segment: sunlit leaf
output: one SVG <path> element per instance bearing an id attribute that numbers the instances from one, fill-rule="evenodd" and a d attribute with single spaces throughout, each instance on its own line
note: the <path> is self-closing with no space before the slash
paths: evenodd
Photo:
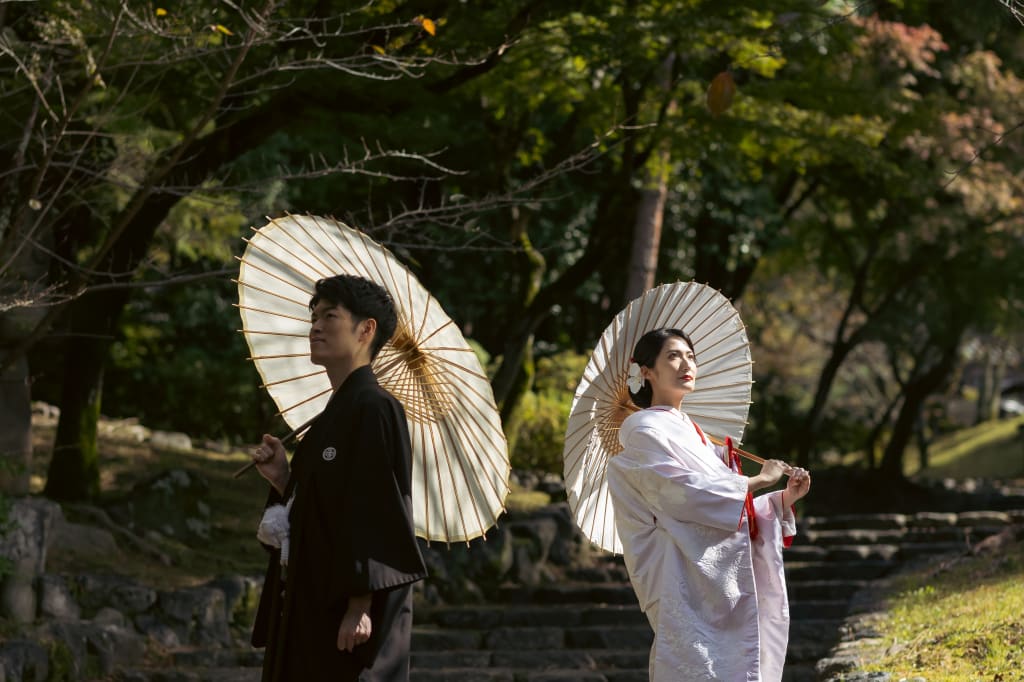
<path id="1" fill-rule="evenodd" d="M 222 33 L 222 34 L 230 36 L 234 35 L 232 31 L 223 25 L 221 24 L 215 24 L 210 26 L 211 30 Z"/>
<path id="2" fill-rule="evenodd" d="M 167 15 L 168 14 L 167 10 L 161 7 L 157 7 L 155 11 L 156 16 L 158 17 L 162 17 Z"/>
<path id="3" fill-rule="evenodd" d="M 715 76 L 710 85 L 707 92 L 707 106 L 713 116 L 717 116 L 728 110 L 731 106 L 736 90 L 736 85 L 734 79 L 729 71 L 724 71 Z"/>
<path id="4" fill-rule="evenodd" d="M 436 25 L 434 20 L 420 16 L 413 19 L 413 23 L 422 27 L 426 32 L 432 36 L 436 36 Z"/>

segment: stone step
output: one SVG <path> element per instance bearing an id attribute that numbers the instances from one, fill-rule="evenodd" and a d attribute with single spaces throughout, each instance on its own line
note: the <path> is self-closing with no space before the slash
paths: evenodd
<path id="1" fill-rule="evenodd" d="M 171 669 L 141 668 L 119 670 L 114 678 L 120 682 L 259 682 L 262 675 L 262 669 L 258 667 L 222 667 L 200 668 L 176 667 Z"/>
<path id="2" fill-rule="evenodd" d="M 900 558 L 904 560 L 915 559 L 924 556 L 932 555 L 965 553 L 968 548 L 965 542 L 936 542 L 934 543 L 908 543 L 901 546 Z"/>
<path id="3" fill-rule="evenodd" d="M 868 584 L 867 580 L 852 580 L 826 579 L 824 580 L 793 580 L 788 583 L 787 588 L 790 600 L 837 599 L 848 599 Z"/>
<path id="4" fill-rule="evenodd" d="M 410 682 L 516 682 L 516 676 L 512 670 L 504 669 L 495 669 L 471 667 L 445 667 L 447 668 L 425 670 L 421 669 L 415 669 L 410 671 Z"/>
<path id="5" fill-rule="evenodd" d="M 990 532 L 986 529 L 969 529 L 953 526 L 948 527 L 918 528 L 908 530 L 902 541 L 906 543 L 960 542 L 964 544 L 968 535 L 979 538 L 985 537 L 999 531 Z"/>
<path id="6" fill-rule="evenodd" d="M 798 520 L 798 528 L 802 531 L 861 529 L 868 530 L 893 530 L 932 527 L 1001 527 L 1024 520 L 1024 510 L 1017 509 L 991 510 L 965 511 L 957 513 L 935 512 L 920 512 L 909 514 L 859 514 L 804 517 Z"/>
<path id="7" fill-rule="evenodd" d="M 796 581 L 850 580 L 872 580 L 882 577 L 899 565 L 898 561 L 892 559 L 888 560 L 875 559 L 850 562 L 828 561 L 794 562 L 785 564 L 785 571 L 788 583 Z"/>
<path id="8" fill-rule="evenodd" d="M 574 628 L 566 631 L 566 642 L 569 647 L 577 648 L 598 649 L 640 648 L 648 650 L 653 642 L 653 632 L 650 626 L 645 624 L 641 626 L 597 626 Z"/>
<path id="9" fill-rule="evenodd" d="M 423 669 L 415 668 L 411 671 L 410 682 L 648 682 L 648 671 L 645 659 L 643 667 L 631 669 L 550 669 L 499 667 L 494 668 L 453 666 L 437 669 Z M 801 663 L 786 662 L 781 682 L 816 682 L 818 679 L 813 662 Z"/>
<path id="10" fill-rule="evenodd" d="M 175 666 L 186 667 L 215 667 L 222 668 L 245 667 L 261 667 L 264 655 L 264 649 L 245 648 L 201 649 L 197 648 L 189 649 L 183 649 L 170 652 L 170 656 Z"/>
<path id="11" fill-rule="evenodd" d="M 903 539 L 903 543 L 958 542 L 963 543 L 970 542 L 974 543 L 1003 531 L 1006 527 L 992 526 L 958 526 L 952 527 L 917 528 L 908 530 Z"/>
<path id="12" fill-rule="evenodd" d="M 577 581 L 531 587 L 515 585 L 501 586 L 497 597 L 500 602 L 511 603 L 565 604 L 577 603 L 600 604 L 620 604 L 639 605 L 632 587 L 628 582 L 606 583 L 594 583 Z"/>
<path id="13" fill-rule="evenodd" d="M 790 601 L 790 614 L 791 620 L 810 619 L 843 619 L 849 612 L 849 601 L 845 599 L 833 599 L 831 600 Z"/>
<path id="14" fill-rule="evenodd" d="M 829 655 L 832 649 L 838 641 L 838 635 L 835 639 L 822 637 L 820 632 L 818 637 L 810 639 L 796 639 L 791 636 L 787 651 L 787 665 L 813 663 Z"/>
<path id="15" fill-rule="evenodd" d="M 649 647 L 629 649 L 577 649 L 486 651 L 452 651 L 412 652 L 411 661 L 413 668 L 431 670 L 448 667 L 467 668 L 505 668 L 542 670 L 554 668 L 563 669 L 575 668 L 588 669 L 642 669 L 648 667 Z"/>
<path id="16" fill-rule="evenodd" d="M 878 559 L 887 560 L 896 558 L 900 551 L 900 544 L 856 544 L 846 545 L 836 544 L 824 546 L 808 545 L 793 546 L 785 551 L 784 557 L 787 562 L 830 561 L 854 561 L 870 559 Z"/>
<path id="17" fill-rule="evenodd" d="M 434 670 L 442 668 L 485 668 L 492 665 L 492 652 L 485 650 L 454 650 L 418 651 L 414 646 L 410 655 L 412 669 Z"/>
<path id="18" fill-rule="evenodd" d="M 648 682 L 648 670 L 646 666 L 642 669 L 630 670 L 606 670 L 600 671 L 573 669 L 564 670 L 554 669 L 546 670 L 503 668 L 465 668 L 453 667 L 436 670 L 412 670 L 410 676 L 410 682 Z"/>
<path id="19" fill-rule="evenodd" d="M 824 548 L 835 545 L 895 544 L 902 541 L 907 532 L 905 529 L 887 530 L 861 529 L 845 529 L 841 530 L 809 530 L 804 533 L 798 533 L 790 550 L 802 546 L 815 546 Z"/>
<path id="20" fill-rule="evenodd" d="M 483 647 L 483 632 L 477 630 L 442 628 L 434 626 L 418 626 L 414 624 L 411 639 L 411 650 L 416 651 L 478 650 Z"/>
<path id="21" fill-rule="evenodd" d="M 957 513 L 957 525 L 963 527 L 971 527 L 976 528 L 980 527 L 999 528 L 1024 520 L 1024 510 L 1014 510 L 1009 512 L 1003 511 L 968 511 Z"/>
<path id="22" fill-rule="evenodd" d="M 642 625 L 648 623 L 638 605 L 609 604 L 601 605 L 574 604 L 572 608 L 555 608 L 540 604 L 516 605 L 498 604 L 486 605 L 450 606 L 418 609 L 413 616 L 416 624 L 465 629 L 486 629 L 504 626 L 559 626 L 563 627 L 586 625 Z"/>
<path id="23" fill-rule="evenodd" d="M 999 532 L 1006 526 L 977 526 L 938 525 L 909 528 L 904 530 L 866 530 L 862 529 L 840 530 L 811 530 L 794 540 L 794 545 L 784 553 L 784 558 L 796 550 L 816 547 L 827 548 L 832 546 L 897 544 L 947 542 L 966 542 L 968 538 L 974 543 Z"/>
<path id="24" fill-rule="evenodd" d="M 414 626 L 412 634 L 412 651 L 476 650 L 485 649 L 494 651 L 560 649 L 600 649 L 649 648 L 653 639 L 653 632 L 648 624 L 617 626 L 612 625 L 559 627 L 544 626 L 536 627 L 500 627 L 484 630 L 442 628 L 435 626 Z"/>
<path id="25" fill-rule="evenodd" d="M 793 619 L 790 625 L 790 646 L 799 645 L 805 645 L 816 642 L 823 646 L 831 647 L 840 640 L 844 621 L 840 619 L 808 618 Z M 804 660 L 803 657 L 793 660 Z"/>
<path id="26" fill-rule="evenodd" d="M 798 527 L 800 531 L 806 530 L 836 530 L 853 529 L 876 530 L 898 530 L 906 528 L 908 517 L 903 514 L 852 514 L 848 515 L 818 516 L 810 516 L 798 520 Z"/>
<path id="27" fill-rule="evenodd" d="M 787 662 L 783 671 L 782 682 L 818 682 L 819 677 L 815 669 L 814 663 L 809 663 L 791 664 Z"/>
<path id="28" fill-rule="evenodd" d="M 649 645 L 641 648 L 621 649 L 576 649 L 537 651 L 519 651 L 493 652 L 493 666 L 523 669 L 566 669 L 575 668 L 593 670 L 617 669 L 622 670 L 646 670 L 648 666 L 650 649 Z"/>

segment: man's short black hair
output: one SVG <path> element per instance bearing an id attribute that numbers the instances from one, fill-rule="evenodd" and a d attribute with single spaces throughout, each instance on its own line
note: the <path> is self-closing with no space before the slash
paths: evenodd
<path id="1" fill-rule="evenodd" d="M 346 274 L 341 274 L 319 280 L 315 284 L 315 291 L 309 305 L 311 312 L 321 300 L 334 305 L 339 305 L 345 308 L 357 322 L 373 318 L 377 323 L 376 332 L 370 348 L 372 361 L 383 346 L 394 334 L 397 324 L 397 316 L 392 296 L 381 286 L 364 278 Z"/>

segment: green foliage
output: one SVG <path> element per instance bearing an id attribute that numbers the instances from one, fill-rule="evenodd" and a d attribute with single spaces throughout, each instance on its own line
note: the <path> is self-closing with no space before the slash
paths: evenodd
<path id="1" fill-rule="evenodd" d="M 229 624 L 233 627 L 248 631 L 255 619 L 258 608 L 260 595 L 258 590 L 254 588 L 247 588 L 236 602 L 229 618 Z"/>
<path id="2" fill-rule="evenodd" d="M 106 283 L 110 273 L 76 273 L 71 264 L 90 264 L 133 196 L 173 148 L 194 132 L 203 150 L 233 147 L 217 164 L 195 168 L 198 148 L 179 160 L 186 173 L 153 195 L 182 197 L 166 216 L 155 211 L 140 279 L 223 267 L 238 250 L 239 227 L 285 210 L 336 215 L 389 243 L 487 355 L 512 357 L 504 346 L 539 283 L 546 317 L 530 330 L 544 354 L 589 346 L 620 306 L 638 190 L 649 172 L 669 175 L 657 280 L 697 277 L 744 301 L 776 299 L 790 308 L 752 327 L 752 339 L 801 336 L 793 345 L 761 342 L 751 440 L 777 453 L 791 449 L 802 413 L 821 408 L 817 437 L 830 448 L 854 448 L 943 338 L 1020 324 L 1021 146 L 1021 33 L 995 1 L 981 6 L 912 0 L 858 6 L 814 0 L 771 0 L 759 4 L 677 0 L 552 3 L 448 3 L 437 7 L 437 35 L 429 37 L 411 20 L 425 10 L 403 0 L 369 3 L 327 20 L 316 15 L 334 4 L 279 2 L 221 102 L 216 96 L 249 28 L 234 6 L 199 0 L 127 9 L 118 1 L 13 3 L 5 15 L 5 39 L 17 60 L 0 66 L 0 156 L 14 159 L 24 141 L 28 159 L 0 181 L 0 266 L 23 243 L 28 229 L 53 282 Z M 223 282 L 139 293 L 123 317 L 106 380 L 104 411 L 203 436 L 248 440 L 273 413 L 245 364 L 230 285 Z M 560 438 L 580 363 L 539 369 L 515 430 L 515 461 L 558 471 Z M 844 359 L 821 405 L 811 406 L 827 354 L 847 343 L 885 347 L 869 361 Z M 546 292 L 603 234 L 606 246 L 585 283 Z M 716 118 L 706 110 L 707 84 L 724 71 L 738 84 L 733 106 Z M 60 401 L 52 346 L 36 348 L 37 391 Z M 597 140 L 601 156 L 533 187 L 530 181 Z M 397 157 L 364 166 L 367 174 L 328 171 L 336 164 L 376 149 L 403 150 Z M 474 198 L 499 196 L 527 185 L 512 206 L 506 198 L 459 214 L 450 209 Z M 437 151 L 436 162 L 460 172 L 449 175 L 405 158 Z M 544 267 L 525 268 L 524 233 Z M 309 36 L 305 30 L 344 24 L 338 35 Z M 425 210 L 415 222 L 392 223 L 418 207 Z M 657 74 L 674 55 L 668 86 Z M 864 384 L 881 385 L 866 399 Z"/>
<path id="3" fill-rule="evenodd" d="M 571 396 L 552 392 L 539 393 L 527 392 L 522 398 L 517 408 L 518 428 L 514 438 L 514 447 L 510 457 L 512 468 L 557 473 L 562 472 L 562 454 L 567 419 L 571 403 Z"/>
<path id="4" fill-rule="evenodd" d="M 123 336 L 112 347 L 112 360 L 105 379 L 104 411 L 111 416 L 137 417 L 150 428 L 184 431 L 192 436 L 240 442 L 253 442 L 261 432 L 272 428 L 274 409 L 265 392 L 259 388 L 260 379 L 252 364 L 245 361 L 248 351 L 242 335 L 237 331 L 240 325 L 237 309 L 232 304 L 235 286 L 225 276 L 196 285 L 163 288 L 134 300 L 126 312 Z"/>
<path id="5" fill-rule="evenodd" d="M 551 496 L 541 491 L 518 491 L 512 490 L 506 498 L 505 504 L 507 509 L 510 514 L 528 514 L 551 503 Z"/>
<path id="6" fill-rule="evenodd" d="M 517 408 L 514 420 L 518 430 L 509 438 L 514 445 L 510 458 L 513 469 L 525 469 L 561 474 L 563 469 L 562 456 L 568 418 L 576 385 L 590 356 L 569 351 L 537 359 L 534 390 L 526 393 Z"/>
<path id="7" fill-rule="evenodd" d="M 763 457 L 788 459 L 792 450 L 794 430 L 798 429 L 806 409 L 802 404 L 805 400 L 799 386 L 792 384 L 786 385 L 767 376 L 758 379 L 753 388 L 753 401 L 748 417 L 749 424 L 743 437 L 744 448 L 753 451 Z"/>
<path id="8" fill-rule="evenodd" d="M 45 682 L 72 682 L 80 678 L 76 669 L 78 665 L 72 652 L 66 643 L 60 640 L 55 639 L 48 642 L 47 646 L 48 650 L 49 671 Z M 100 671 L 91 668 L 99 668 L 94 655 L 89 657 L 86 666 L 90 668 L 89 673 L 95 674 Z"/>
<path id="9" fill-rule="evenodd" d="M 562 396 L 569 396 L 570 402 L 591 355 L 578 353 L 571 351 L 564 351 L 556 354 L 542 357 L 536 361 L 536 375 L 534 381 L 534 391 L 540 393 L 550 393 Z"/>

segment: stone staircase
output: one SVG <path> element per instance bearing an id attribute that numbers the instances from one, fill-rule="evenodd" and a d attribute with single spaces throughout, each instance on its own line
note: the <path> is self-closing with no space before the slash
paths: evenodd
<path id="1" fill-rule="evenodd" d="M 501 588 L 493 601 L 485 604 L 420 607 L 416 610 L 412 647 L 412 682 L 645 682 L 652 633 L 629 585 L 621 557 L 603 556 L 594 567 L 568 572 L 561 581 L 539 586 L 508 585 Z M 891 572 L 906 560 L 965 550 L 1012 524 L 1024 524 L 1024 510 L 1004 512 L 881 514 L 803 518 L 794 545 L 785 552 L 792 621 L 784 682 L 808 682 L 820 679 L 815 667 L 844 637 L 844 624 L 852 596 L 872 581 Z M 113 679 L 128 682 L 257 682 L 262 651 L 227 649 L 177 651 L 158 669 L 153 667 L 122 670 Z"/>
<path id="2" fill-rule="evenodd" d="M 620 557 L 604 559 L 618 568 L 619 581 L 597 583 L 584 572 L 560 583 L 531 589 L 511 586 L 501 590 L 500 603 L 475 606 L 449 606 L 418 610 L 413 637 L 412 682 L 630 682 L 647 680 L 647 662 L 652 633 L 629 585 Z M 819 679 L 814 666 L 840 642 L 851 598 L 859 590 L 911 558 L 967 551 L 972 545 L 1014 523 L 1024 523 L 1024 511 L 858 515 L 804 518 L 794 545 L 785 552 L 792 623 L 784 681 L 801 682 Z M 593 576 L 608 576 L 606 570 L 591 572 Z"/>

